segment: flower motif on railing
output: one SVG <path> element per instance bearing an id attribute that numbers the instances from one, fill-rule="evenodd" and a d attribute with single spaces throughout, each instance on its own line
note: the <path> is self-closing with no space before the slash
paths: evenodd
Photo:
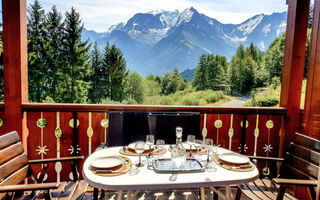
<path id="1" fill-rule="evenodd" d="M 266 151 L 264 152 L 271 152 L 271 151 L 273 148 L 271 144 L 267 145 L 266 143 L 265 146 L 262 148 Z"/>
<path id="2" fill-rule="evenodd" d="M 3 123 L 3 121 L 0 117 L 0 127 L 2 127 Z"/>

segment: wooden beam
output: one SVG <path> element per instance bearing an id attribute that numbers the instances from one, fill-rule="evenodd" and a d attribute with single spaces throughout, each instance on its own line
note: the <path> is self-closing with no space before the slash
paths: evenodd
<path id="1" fill-rule="evenodd" d="M 320 62 L 320 19 L 320 0 L 314 0 L 314 9 L 312 29 L 311 40 L 311 47 L 309 53 L 309 64 L 308 73 L 306 94 L 305 107 L 304 123 L 303 125 L 305 133 L 313 138 L 320 139 Z"/>
<path id="2" fill-rule="evenodd" d="M 283 68 L 282 75 L 280 107 L 287 107 L 287 116 L 283 127 L 285 127 L 284 144 L 284 148 L 288 147 L 289 142 L 294 140 L 294 134 L 299 128 L 299 123 L 300 105 L 302 84 L 303 78 L 304 66 L 306 43 L 308 20 L 309 8 L 310 0 L 287 0 L 288 8 L 288 12 L 285 47 Z"/>
<path id="3" fill-rule="evenodd" d="M 22 107 L 22 103 L 28 101 L 28 78 L 27 55 L 27 33 L 26 0 L 2 0 L 3 24 L 3 36 L 2 34 L 3 43 L 4 76 L 4 100 L 5 104 L 4 108 L 5 116 L 4 125 L 7 132 L 15 130 L 17 131 L 26 145 L 25 137 L 27 133 L 26 130 L 26 118 L 23 117 Z"/>

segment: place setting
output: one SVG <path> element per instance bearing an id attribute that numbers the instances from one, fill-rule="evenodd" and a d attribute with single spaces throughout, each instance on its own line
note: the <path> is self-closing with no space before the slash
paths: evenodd
<path id="1" fill-rule="evenodd" d="M 213 161 L 222 168 L 234 171 L 245 172 L 251 171 L 255 169 L 255 166 L 251 163 L 249 158 L 247 156 L 243 155 L 233 152 L 229 151 L 231 152 L 229 152 L 218 154 L 213 155 Z"/>
<path id="2" fill-rule="evenodd" d="M 147 138 L 145 144 L 144 149 L 141 154 L 142 156 L 146 156 L 150 157 L 152 155 L 158 155 L 165 154 L 167 151 L 165 147 L 165 143 L 164 140 L 160 140 L 160 139 L 156 141 L 156 144 L 154 144 L 154 137 L 152 140 L 153 135 L 147 135 Z M 135 147 L 137 142 L 133 142 L 135 143 L 131 143 L 127 146 L 123 146 L 119 151 L 120 154 L 127 156 L 138 156 L 138 152 L 137 154 Z"/>
<path id="3" fill-rule="evenodd" d="M 126 173 L 130 171 L 132 167 L 132 160 L 124 156 L 106 156 L 104 157 L 100 157 L 93 160 L 90 164 L 90 170 L 94 173 L 101 176 L 118 176 Z"/>

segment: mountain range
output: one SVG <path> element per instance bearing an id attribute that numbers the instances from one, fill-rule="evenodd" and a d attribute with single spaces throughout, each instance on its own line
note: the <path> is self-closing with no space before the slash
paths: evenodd
<path id="1" fill-rule="evenodd" d="M 146 13 L 137 13 L 125 23 L 121 23 L 111 26 L 106 32 L 98 33 L 92 30 L 83 29 L 82 36 L 82 40 L 88 40 L 91 42 L 97 42 L 99 48 L 103 53 L 103 49 L 106 45 L 107 41 L 111 44 L 115 44 L 123 53 L 127 63 L 127 68 L 131 71 L 135 71 L 144 76 L 151 73 L 161 75 L 165 72 L 171 72 L 174 68 L 178 68 L 179 72 L 188 71 L 193 71 L 196 67 L 200 56 L 205 53 L 211 53 L 226 56 L 229 61 L 235 53 L 238 46 L 242 43 L 247 47 L 251 42 L 260 48 L 260 50 L 265 51 L 273 40 L 282 34 L 286 29 L 287 12 L 277 13 L 273 13 L 270 15 L 260 14 L 252 17 L 239 24 L 224 24 L 215 19 L 199 13 L 195 8 L 191 7 L 181 11 L 153 11 Z"/>

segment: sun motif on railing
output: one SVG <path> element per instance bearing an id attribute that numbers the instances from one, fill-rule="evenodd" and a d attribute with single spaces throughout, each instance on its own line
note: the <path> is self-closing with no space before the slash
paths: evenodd
<path id="1" fill-rule="evenodd" d="M 102 119 L 100 124 L 101 124 L 102 127 L 107 128 L 109 125 L 109 120 L 105 118 L 106 119 Z"/>
<path id="2" fill-rule="evenodd" d="M 72 128 L 74 128 L 74 119 L 73 118 L 69 120 L 69 126 Z M 80 122 L 77 118 L 77 127 L 79 127 Z"/>
<path id="3" fill-rule="evenodd" d="M 38 155 L 42 154 L 40 155 L 47 154 L 46 152 L 50 151 L 49 150 L 46 145 L 44 146 L 40 147 L 42 146 L 37 146 L 39 147 L 35 150 L 38 152 Z"/>

